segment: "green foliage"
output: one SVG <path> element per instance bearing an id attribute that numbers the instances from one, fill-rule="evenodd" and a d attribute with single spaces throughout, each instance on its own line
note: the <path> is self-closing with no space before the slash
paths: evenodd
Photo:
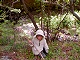
<path id="1" fill-rule="evenodd" d="M 40 2 L 42 0 L 35 0 L 35 2 Z"/>
<path id="2" fill-rule="evenodd" d="M 80 46 L 76 44 L 74 44 L 73 49 L 76 53 L 80 53 Z"/>
<path id="3" fill-rule="evenodd" d="M 49 53 L 47 57 L 46 56 L 46 60 L 52 60 L 50 59 L 60 60 L 62 57 L 62 59 L 66 59 L 66 58 L 70 60 L 78 60 L 79 58 L 80 52 L 80 48 L 78 44 L 80 43 L 71 42 L 67 43 L 69 42 L 64 42 L 64 43 L 57 41 L 52 42 L 49 46 L 50 50 L 49 48 Z M 64 48 L 61 46 L 67 47 L 72 47 L 72 50 L 66 51 L 64 52 L 62 49 Z M 66 50 L 65 47 L 64 50 Z M 61 45 L 61 43 L 62 43 L 62 44 Z M 66 45 L 65 46 L 65 44 L 66 44 Z M 68 48 L 68 49 L 69 49 L 70 48 Z M 60 59 L 60 57 L 61 57 L 61 58 Z"/>
<path id="4" fill-rule="evenodd" d="M 22 49 L 27 45 L 24 43 L 18 43 L 14 45 L 13 48 L 15 51 L 20 51 L 20 49 Z"/>
<path id="5" fill-rule="evenodd" d="M 75 3 L 74 3 L 76 7 L 79 3 L 79 0 L 75 0 Z"/>
<path id="6" fill-rule="evenodd" d="M 5 46 L 4 51 L 9 51 L 7 52 L 12 51 L 14 51 L 19 52 L 23 54 L 26 54 L 27 58 L 27 59 L 32 60 L 33 60 L 34 56 L 32 52 L 29 52 L 32 50 L 28 50 L 32 48 L 29 47 L 29 49 L 25 42 L 22 42 L 22 38 L 21 40 L 20 38 L 21 41 L 18 41 L 21 43 L 17 43 L 14 39 L 15 38 L 17 40 L 19 40 L 19 38 L 18 36 L 17 39 L 14 37 L 15 32 L 14 31 L 13 27 L 14 27 L 13 23 L 9 22 L 11 21 L 5 20 L 5 18 L 6 16 L 7 18 L 6 13 L 4 10 L 3 14 L 1 9 L 0 11 L 1 15 L 0 16 L 0 20 L 4 20 L 4 23 L 0 23 L 0 32 L 1 30 L 0 34 L 0 38 L 1 36 L 0 41 L 0 45 L 8 45 L 6 46 Z M 67 43 L 68 42 L 64 43 L 66 42 L 53 41 L 55 42 L 51 42 L 49 45 L 49 49 L 50 47 L 49 52 L 49 53 L 47 57 L 46 56 L 46 60 L 51 60 L 53 57 L 55 60 L 59 60 L 60 55 L 62 58 L 66 58 L 68 55 L 68 59 L 73 60 L 78 60 L 80 57 L 79 58 L 80 54 L 80 45 L 79 47 L 80 44 L 78 43 L 79 44 L 78 46 L 75 42 L 71 42 Z M 80 34 L 80 21 L 75 18 L 71 13 L 66 14 L 68 15 L 65 14 L 61 15 L 60 14 L 58 15 L 54 14 L 54 16 L 48 16 L 44 13 L 46 12 L 42 11 L 43 15 L 42 22 L 43 20 L 44 25 L 47 26 L 47 22 L 49 22 L 50 26 L 49 24 L 50 31 L 52 28 L 54 33 L 58 31 L 55 29 L 59 27 L 60 29 L 69 28 L 67 29 L 72 29 L 73 28 L 74 24 L 76 26 L 77 30 L 76 32 L 79 34 Z M 65 51 L 62 51 L 62 46 L 68 47 L 72 47 L 74 49 L 70 50 L 66 55 L 64 52 Z M 39 8 L 41 0 L 35 0 L 37 2 L 33 4 L 35 5 L 33 6 L 37 6 Z M 38 19 L 38 18 L 39 17 L 35 16 L 34 17 L 37 23 L 38 22 L 40 22 L 38 21 L 42 19 Z M 15 12 L 20 12 L 20 10 L 13 9 L 12 11 Z M 45 8 L 45 4 L 43 4 L 42 9 L 44 10 Z M 40 12 L 41 10 L 41 9 L 37 10 L 36 11 L 36 12 Z M 65 2 L 69 3 L 69 0 L 65 0 Z M 72 33 L 71 32 L 73 33 L 73 31 L 72 30 L 68 32 Z M 76 0 L 77 2 L 78 5 L 79 0 Z M 58 0 L 58 4 L 59 2 L 61 0 Z M 76 12 L 79 14 L 80 12 Z M 57 6 L 56 8 L 58 8 Z M 66 17 L 64 16 L 66 15 Z M 75 57 L 76 56 L 78 57 Z"/>
<path id="7" fill-rule="evenodd" d="M 80 27 L 76 29 L 78 30 L 76 31 L 79 35 L 80 33 Z"/>
<path id="8" fill-rule="evenodd" d="M 2 13 L 2 10 L 0 10 L 0 13 Z"/>
<path id="9" fill-rule="evenodd" d="M 0 5 L 2 2 L 2 0 L 0 0 Z"/>
<path id="10" fill-rule="evenodd" d="M 61 28 L 66 28 L 67 27 L 70 28 L 74 24 L 74 21 L 72 19 L 74 19 L 74 17 L 71 14 L 66 15 L 66 17 L 65 17 L 65 14 L 64 15 L 58 15 L 58 16 L 51 16 L 51 26 L 52 28 L 58 28 L 60 26 Z M 64 17 L 65 17 L 65 18 Z M 60 25 L 59 25 L 60 24 Z"/>
<path id="11" fill-rule="evenodd" d="M 6 46 L 4 49 L 4 51 L 9 52 L 11 51 L 12 46 Z"/>
<path id="12" fill-rule="evenodd" d="M 68 3 L 69 3 L 70 0 L 64 0 Z"/>
<path id="13" fill-rule="evenodd" d="M 60 27 L 58 28 L 61 29 L 67 28 L 69 33 L 69 29 L 71 29 L 70 33 L 72 33 L 70 34 L 74 33 L 72 30 L 72 27 L 73 29 L 75 25 L 76 27 L 76 31 L 75 32 L 76 33 L 80 34 L 79 30 L 80 32 L 80 21 L 76 19 L 77 18 L 73 16 L 73 15 L 69 13 L 66 15 L 67 14 L 55 16 L 51 16 L 50 21 L 50 29 L 51 29 L 55 30 L 53 32 L 57 31 L 56 30 L 56 28 Z M 79 15 L 80 13 L 80 12 L 75 12 Z"/>
<path id="14" fill-rule="evenodd" d="M 5 11 L 2 13 L 2 12 L 3 10 L 0 10 L 0 14 L 1 13 L 3 14 L 0 15 L 0 20 L 6 20 L 4 19 L 8 16 L 6 16 L 6 12 Z"/>
<path id="15" fill-rule="evenodd" d="M 9 40 L 8 44 L 9 46 L 13 46 L 15 41 L 13 40 Z"/>
<path id="16" fill-rule="evenodd" d="M 0 44 L 4 45 L 10 43 L 8 42 L 12 40 L 9 40 L 14 38 L 12 38 L 14 35 L 13 24 L 11 23 L 7 20 L 5 20 L 5 22 L 1 24 L 0 25 L 0 29 L 2 32 L 1 31 L 2 36 L 1 37 L 3 38 L 0 38 L 0 42 L 1 40 Z"/>
<path id="17" fill-rule="evenodd" d="M 0 38 L 0 45 L 7 45 L 8 44 L 8 40 L 5 38 Z"/>

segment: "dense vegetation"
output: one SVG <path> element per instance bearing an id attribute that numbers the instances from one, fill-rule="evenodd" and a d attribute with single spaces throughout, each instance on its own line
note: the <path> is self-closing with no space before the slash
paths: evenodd
<path id="1" fill-rule="evenodd" d="M 49 48 L 49 53 L 47 57 L 44 59 L 49 60 L 80 60 L 80 15 L 79 17 L 80 13 L 80 0 L 50 0 L 43 1 L 43 0 L 14 0 L 10 1 L 12 0 L 0 0 L 0 57 L 7 55 L 8 56 L 12 59 L 15 60 L 33 60 L 34 56 L 32 53 L 31 48 L 28 44 L 27 40 L 23 37 L 21 37 L 20 32 L 16 30 L 16 27 L 23 26 L 24 24 L 33 23 L 33 24 L 35 28 L 36 31 L 39 27 L 36 24 L 37 23 L 39 23 L 39 26 L 40 26 L 42 30 L 46 30 L 47 32 L 47 40 L 50 50 Z M 72 38 L 68 40 L 66 39 L 65 41 L 64 39 L 60 41 L 59 39 L 58 41 L 58 36 L 55 36 L 59 33 L 62 33 L 60 32 L 64 30 L 65 32 L 63 33 L 68 34 L 70 34 L 70 37 L 74 37 L 77 33 L 78 37 L 78 40 L 77 41 L 73 40 L 70 40 L 74 38 Z"/>

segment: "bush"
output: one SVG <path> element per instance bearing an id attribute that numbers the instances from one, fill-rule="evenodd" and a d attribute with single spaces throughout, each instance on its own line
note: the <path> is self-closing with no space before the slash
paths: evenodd
<path id="1" fill-rule="evenodd" d="M 5 22 L 1 24 L 0 25 L 1 36 L 0 41 L 0 45 L 8 45 L 6 44 L 10 43 L 12 43 L 10 42 L 14 40 L 10 39 L 13 35 L 14 37 L 14 32 L 13 27 L 14 27 L 12 23 L 9 22 L 11 21 L 5 20 Z"/>
<path id="2" fill-rule="evenodd" d="M 8 43 L 8 42 L 6 38 L 2 38 L 1 40 L 0 38 L 0 45 L 7 45 Z"/>
<path id="3" fill-rule="evenodd" d="M 20 51 L 21 49 L 25 49 L 26 45 L 25 43 L 21 42 L 22 43 L 18 43 L 14 44 L 12 49 L 15 51 L 21 52 Z"/>
<path id="4" fill-rule="evenodd" d="M 13 51 L 11 50 L 12 46 L 5 46 L 4 51 L 8 52 Z"/>

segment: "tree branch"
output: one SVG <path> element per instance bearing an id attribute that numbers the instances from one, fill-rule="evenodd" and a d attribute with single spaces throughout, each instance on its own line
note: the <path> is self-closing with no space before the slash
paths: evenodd
<path id="1" fill-rule="evenodd" d="M 12 8 L 14 4 L 18 2 L 18 0 L 14 1 L 12 4 Z"/>
<path id="2" fill-rule="evenodd" d="M 70 12 L 80 21 L 80 16 L 79 16 L 73 11 Z"/>
<path id="3" fill-rule="evenodd" d="M 37 27 L 39 26 L 37 26 L 33 16 L 28 10 L 25 4 L 25 2 L 26 1 L 22 0 L 23 6 L 24 4 L 24 9 L 28 15 L 32 22 L 36 30 L 40 29 Z"/>
<path id="4" fill-rule="evenodd" d="M 70 11 L 80 22 L 80 18 L 74 11 L 74 5 L 73 0 L 70 0 Z"/>
<path id="5" fill-rule="evenodd" d="M 61 24 L 65 18 L 68 13 L 66 13 L 66 14 L 59 24 L 57 29 L 58 31 Z"/>

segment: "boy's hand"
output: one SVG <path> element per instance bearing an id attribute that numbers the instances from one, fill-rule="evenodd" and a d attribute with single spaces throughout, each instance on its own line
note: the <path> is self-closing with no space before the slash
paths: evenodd
<path id="1" fill-rule="evenodd" d="M 32 44 L 32 41 L 30 40 L 27 41 L 31 44 Z"/>
<path id="2" fill-rule="evenodd" d="M 33 44 L 31 40 L 28 40 L 30 46 L 33 47 Z"/>

